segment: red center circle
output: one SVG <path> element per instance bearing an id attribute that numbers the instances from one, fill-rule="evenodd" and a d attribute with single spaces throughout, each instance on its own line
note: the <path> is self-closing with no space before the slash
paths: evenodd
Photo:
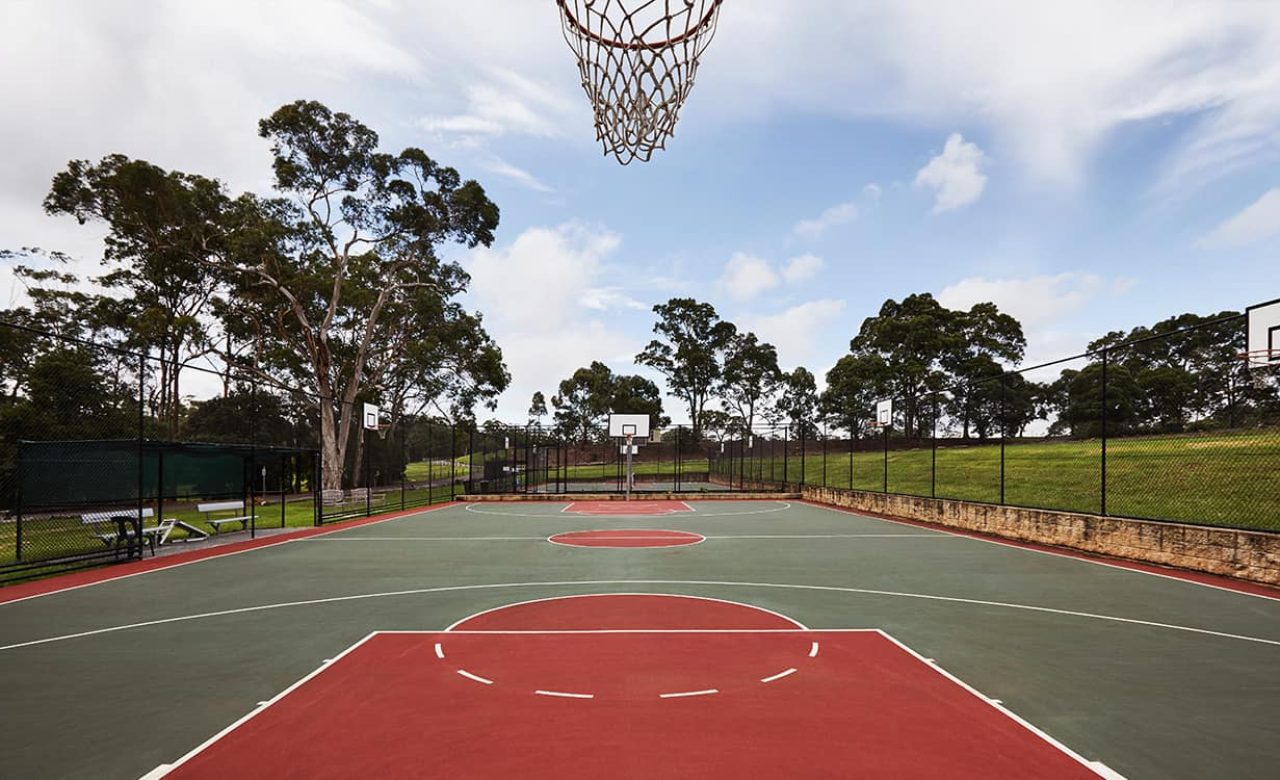
<path id="1" fill-rule="evenodd" d="M 647 548 L 685 546 L 697 544 L 705 540 L 704 536 L 693 532 L 655 529 L 609 529 L 605 530 L 572 531 L 554 535 L 548 538 L 551 543 L 564 546 L 606 548 Z"/>

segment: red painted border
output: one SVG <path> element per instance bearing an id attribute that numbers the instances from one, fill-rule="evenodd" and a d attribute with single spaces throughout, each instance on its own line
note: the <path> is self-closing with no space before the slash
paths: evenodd
<path id="1" fill-rule="evenodd" d="M 1280 600 L 1280 589 L 1257 583 L 1239 580 L 1224 576 L 1140 562 L 1076 549 L 1020 540 L 924 521 L 904 518 L 884 513 L 851 509 L 801 498 L 798 502 L 851 515 L 868 517 L 947 533 L 1029 550 L 1046 553 L 1177 579 L 1267 598 Z"/>
<path id="2" fill-rule="evenodd" d="M 77 588 L 148 572 L 161 570 L 197 561 L 279 544 L 296 539 L 309 537 L 411 515 L 440 510 L 453 504 L 446 502 L 441 504 L 360 518 L 319 527 L 304 528 L 259 539 L 249 539 L 212 548 L 200 549 L 116 565 L 107 564 L 103 566 L 6 586 L 0 590 L 0 604 Z"/>

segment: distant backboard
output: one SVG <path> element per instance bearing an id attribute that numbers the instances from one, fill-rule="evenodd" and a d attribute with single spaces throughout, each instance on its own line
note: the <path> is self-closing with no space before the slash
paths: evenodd
<path id="1" fill-rule="evenodd" d="M 1247 352 L 1245 356 L 1252 367 L 1263 367 L 1280 365 L 1280 299 L 1249 307 L 1246 311 L 1247 319 Z"/>
<path id="2" fill-rule="evenodd" d="M 634 442 L 641 442 L 648 439 L 650 435 L 650 417 L 646 414 L 609 414 L 609 434 L 610 438 L 623 439 L 630 435 Z"/>
<path id="3" fill-rule="evenodd" d="M 883 427 L 890 426 L 892 422 L 893 410 L 893 401 L 890 399 L 877 402 L 876 411 L 876 425 Z"/>
<path id="4" fill-rule="evenodd" d="M 362 427 L 368 430 L 379 430 L 380 410 L 378 406 L 366 403 L 363 404 L 362 423 Z"/>

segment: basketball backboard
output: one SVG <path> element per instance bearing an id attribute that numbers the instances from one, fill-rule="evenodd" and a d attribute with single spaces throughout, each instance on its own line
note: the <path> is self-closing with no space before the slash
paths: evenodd
<path id="1" fill-rule="evenodd" d="M 380 421 L 380 411 L 379 407 L 373 404 L 363 403 L 362 423 L 362 427 L 368 430 L 378 430 Z"/>
<path id="2" fill-rule="evenodd" d="M 1251 367 L 1257 368 L 1280 365 L 1280 299 L 1251 306 L 1246 309 L 1247 329 L 1247 351 L 1245 355 Z"/>
<path id="3" fill-rule="evenodd" d="M 634 443 L 641 443 L 650 437 L 650 417 L 646 414 L 609 414 L 609 437 L 617 439 L 626 439 L 629 435 Z"/>
<path id="4" fill-rule="evenodd" d="M 891 399 L 878 401 L 876 407 L 876 424 L 881 427 L 891 426 L 893 413 L 893 403 Z"/>

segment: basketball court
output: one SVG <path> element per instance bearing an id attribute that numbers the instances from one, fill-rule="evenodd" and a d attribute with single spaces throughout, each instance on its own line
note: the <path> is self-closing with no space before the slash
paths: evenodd
<path id="1" fill-rule="evenodd" d="M 1280 687 L 1280 594 L 1255 586 L 1039 550 L 792 501 L 708 501 L 484 502 L 459 504 L 222 548 L 221 554 L 178 555 L 8 588 L 0 596 L 0 681 L 10 713 L 0 741 L 11 776 L 179 777 L 510 776 L 609 775 L 991 777 L 1263 777 L 1280 761 L 1274 730 Z"/>

